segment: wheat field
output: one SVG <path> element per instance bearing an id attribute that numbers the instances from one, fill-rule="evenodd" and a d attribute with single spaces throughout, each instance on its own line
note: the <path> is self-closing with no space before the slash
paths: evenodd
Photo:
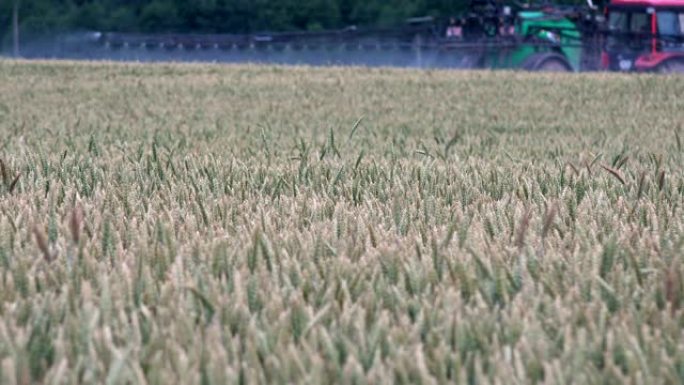
<path id="1" fill-rule="evenodd" d="M 643 75 L 545 75 L 508 72 L 460 72 L 389 69 L 117 64 L 0 61 L 0 384 L 271 384 L 680 384 L 684 382 L 684 179 L 684 78 Z"/>

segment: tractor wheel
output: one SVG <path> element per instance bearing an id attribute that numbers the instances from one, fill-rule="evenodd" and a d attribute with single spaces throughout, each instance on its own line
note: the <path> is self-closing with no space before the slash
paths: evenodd
<path id="1" fill-rule="evenodd" d="M 670 59 L 660 64 L 655 70 L 659 73 L 667 74 L 680 73 L 680 74 L 684 73 L 684 59 Z"/>
<path id="2" fill-rule="evenodd" d="M 545 53 L 540 53 L 532 55 L 526 59 L 521 68 L 527 71 L 544 72 L 571 72 L 572 68 L 564 56 L 558 53 L 549 52 Z"/>

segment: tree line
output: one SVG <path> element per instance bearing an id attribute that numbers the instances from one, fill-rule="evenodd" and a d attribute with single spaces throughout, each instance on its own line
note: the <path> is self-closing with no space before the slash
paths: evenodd
<path id="1" fill-rule="evenodd" d="M 112 31 L 145 32 L 247 33 L 269 31 L 315 30 L 339 28 L 351 25 L 368 26 L 385 26 L 397 24 L 410 17 L 421 16 L 443 17 L 454 14 L 464 9 L 468 0 L 198 0 L 194 1 L 182 0 L 0 0 L 0 38 L 5 46 L 11 43 L 13 32 L 13 15 L 16 15 L 18 32 L 23 36 L 37 36 L 66 31 Z"/>

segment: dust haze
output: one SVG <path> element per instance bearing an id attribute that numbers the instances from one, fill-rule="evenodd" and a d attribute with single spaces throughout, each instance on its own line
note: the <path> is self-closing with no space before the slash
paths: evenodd
<path id="1" fill-rule="evenodd" d="M 171 62 L 244 63 L 325 66 L 356 66 L 379 67 L 383 66 L 413 68 L 445 68 L 464 69 L 473 67 L 476 55 L 465 53 L 442 52 L 436 48 L 427 46 L 418 47 L 409 43 L 383 44 L 363 44 L 297 45 L 268 45 L 263 47 L 175 46 L 168 47 L 158 46 L 124 44 L 116 46 L 102 44 L 98 31 L 66 34 L 50 37 L 33 38 L 23 41 L 20 50 L 23 59 L 85 60 L 96 61 Z M 6 56 L 11 56 L 11 48 L 2 53 Z"/>

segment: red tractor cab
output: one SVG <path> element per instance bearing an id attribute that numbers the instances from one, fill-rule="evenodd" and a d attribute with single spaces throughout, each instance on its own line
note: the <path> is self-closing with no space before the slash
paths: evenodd
<path id="1" fill-rule="evenodd" d="M 615 71 L 627 71 L 684 72 L 684 0 L 613 0 L 606 9 L 606 15 L 607 27 L 602 56 L 602 65 L 604 69 Z"/>

